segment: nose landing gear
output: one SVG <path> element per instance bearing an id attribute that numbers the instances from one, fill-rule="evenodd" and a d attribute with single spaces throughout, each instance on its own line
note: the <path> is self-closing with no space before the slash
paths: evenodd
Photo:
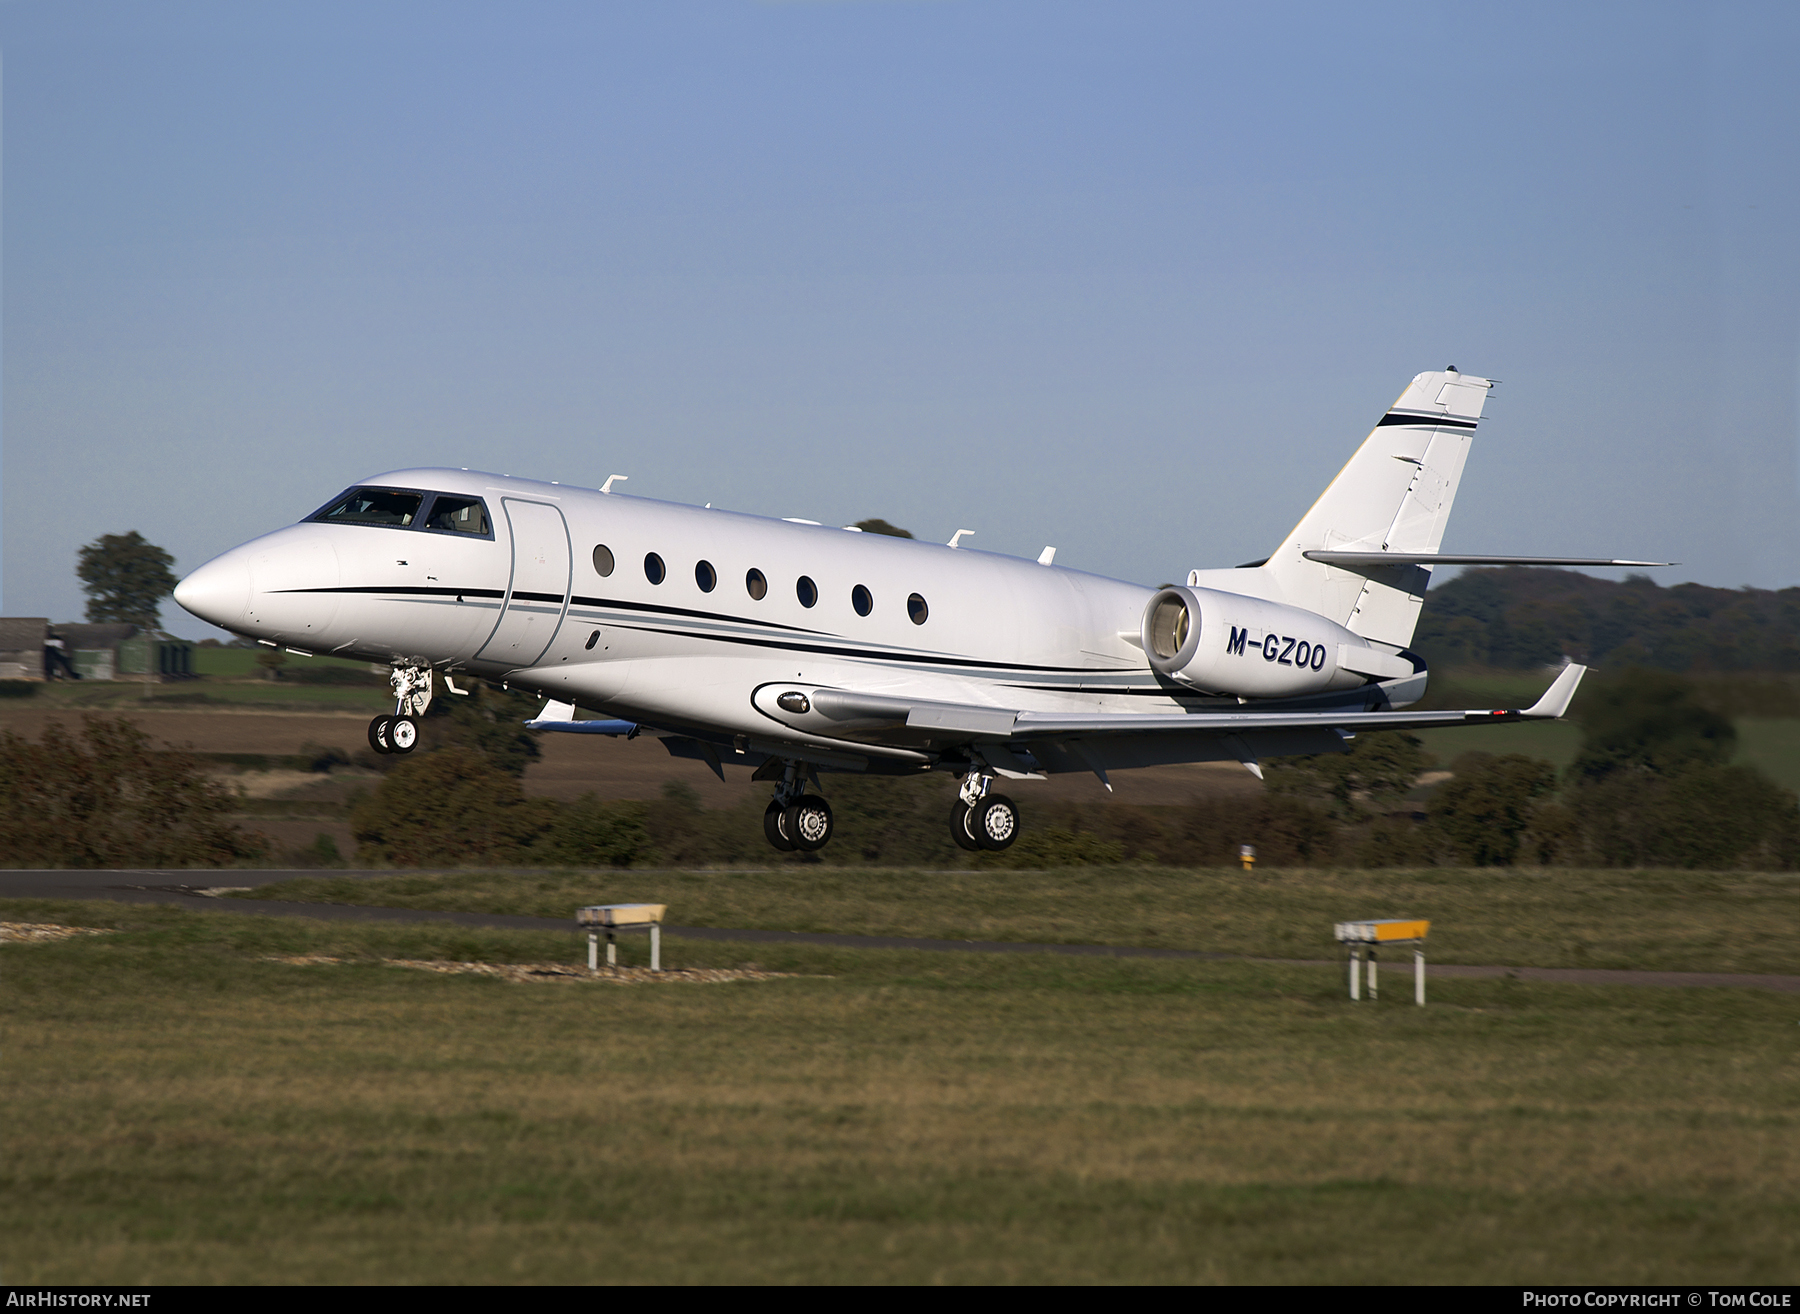
<path id="1" fill-rule="evenodd" d="M 395 713 L 378 716 L 369 723 L 368 737 L 371 748 L 378 753 L 410 753 L 417 745 L 419 733 L 418 718 L 423 715 L 433 698 L 433 673 L 428 666 L 395 664 L 390 679 L 395 697 Z"/>

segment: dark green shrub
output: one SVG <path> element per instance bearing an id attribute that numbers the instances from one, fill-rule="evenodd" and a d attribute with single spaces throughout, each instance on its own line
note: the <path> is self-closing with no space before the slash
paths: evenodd
<path id="1" fill-rule="evenodd" d="M 411 757 L 389 772 L 375 791 L 352 810 L 352 830 L 358 842 L 357 861 L 368 864 L 415 865 L 503 865 L 525 861 L 533 844 L 556 824 L 559 808 L 552 800 L 526 799 L 516 776 L 495 767 L 480 753 L 470 748 L 452 747 Z"/>
<path id="2" fill-rule="evenodd" d="M 1518 859 L 1521 838 L 1533 822 L 1536 801 L 1555 791 L 1555 768 L 1551 763 L 1517 754 L 1497 755 L 1469 752 L 1455 761 L 1453 778 L 1439 787 L 1431 801 L 1430 826 L 1453 851 L 1461 863 L 1474 866 L 1510 866 Z"/>
<path id="3" fill-rule="evenodd" d="M 152 750 L 152 739 L 128 720 L 85 717 L 78 739 L 52 723 L 35 743 L 9 732 L 0 735 L 0 863 L 15 867 L 161 867 L 228 866 L 258 859 L 267 850 L 266 840 L 229 822 L 235 796 L 201 771 L 199 762 L 187 753 Z"/>

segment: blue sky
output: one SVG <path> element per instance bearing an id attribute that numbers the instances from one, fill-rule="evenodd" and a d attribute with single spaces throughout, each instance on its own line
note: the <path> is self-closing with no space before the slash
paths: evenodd
<path id="1" fill-rule="evenodd" d="M 139 530 L 189 569 L 384 468 L 442 463 L 590 485 L 623 471 L 629 493 L 838 523 L 878 514 L 937 540 L 973 526 L 970 544 L 1149 582 L 1263 556 L 1295 522 L 1413 373 L 1450 364 L 1498 378 L 1445 550 L 1647 556 L 1681 560 L 1662 583 L 1800 585 L 1800 170 L 1799 9 L 1791 5 L 1236 5 L 1104 3 L 206 4 L 1 1 L 0 609 L 78 618 L 75 551 L 99 534 Z M 195 638 L 210 631 L 169 604 L 164 621 Z"/>

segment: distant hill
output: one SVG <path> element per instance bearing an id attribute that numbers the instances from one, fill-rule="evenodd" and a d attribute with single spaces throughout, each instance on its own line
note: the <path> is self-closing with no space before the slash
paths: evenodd
<path id="1" fill-rule="evenodd" d="M 1679 672 L 1800 672 L 1800 588 L 1772 590 L 1714 588 L 1690 583 L 1664 588 L 1645 576 L 1631 576 L 1622 584 L 1563 569 L 1508 567 L 1468 571 L 1428 592 L 1413 646 L 1433 667 L 1474 666 L 1521 669 L 1554 664 L 1566 656 L 1590 665 L 1641 665 Z"/>

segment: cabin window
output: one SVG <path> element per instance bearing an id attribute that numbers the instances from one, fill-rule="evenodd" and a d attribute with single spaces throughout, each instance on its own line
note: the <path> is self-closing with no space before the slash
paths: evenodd
<path id="1" fill-rule="evenodd" d="M 858 585 L 852 591 L 852 604 L 858 615 L 866 617 L 871 613 L 873 605 L 872 593 L 864 586 Z"/>
<path id="2" fill-rule="evenodd" d="M 802 576 L 797 581 L 797 596 L 803 607 L 810 608 L 814 606 L 818 599 L 818 590 L 816 584 L 810 577 Z"/>
<path id="3" fill-rule="evenodd" d="M 710 593 L 717 585 L 717 575 L 713 566 L 705 560 L 700 560 L 695 567 L 695 580 L 702 592 Z"/>
<path id="4" fill-rule="evenodd" d="M 604 545 L 598 545 L 593 549 L 592 558 L 593 566 L 596 573 L 603 578 L 611 575 L 615 567 L 614 557 L 609 548 Z"/>
<path id="5" fill-rule="evenodd" d="M 907 606 L 909 617 L 915 625 L 923 625 L 927 620 L 929 613 L 928 605 L 925 599 L 918 593 L 913 593 L 908 597 Z"/>
<path id="6" fill-rule="evenodd" d="M 753 568 L 746 573 L 746 588 L 749 595 L 753 600 L 761 601 L 766 595 L 768 590 L 767 579 L 760 570 Z"/>
<path id="7" fill-rule="evenodd" d="M 666 576 L 666 567 L 661 557 L 653 552 L 646 555 L 644 562 L 644 568 L 647 580 L 654 585 L 660 585 Z"/>
<path id="8" fill-rule="evenodd" d="M 419 493 L 370 488 L 359 488 L 351 491 L 311 518 L 318 522 L 411 528 L 421 507 L 423 495 Z"/>
<path id="9" fill-rule="evenodd" d="M 433 501 L 425 525 L 427 529 L 463 533 L 487 537 L 491 531 L 484 503 L 479 498 L 457 497 L 439 494 Z"/>

